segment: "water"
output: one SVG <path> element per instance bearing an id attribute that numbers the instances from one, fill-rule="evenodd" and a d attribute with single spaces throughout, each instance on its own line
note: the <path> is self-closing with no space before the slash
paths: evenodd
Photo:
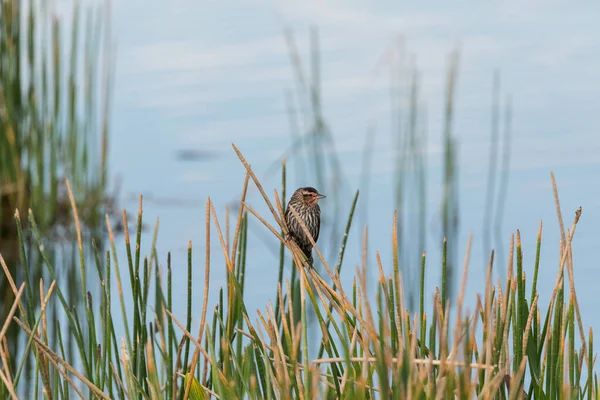
<path id="1" fill-rule="evenodd" d="M 403 6 L 396 4 L 358 5 L 296 1 L 258 6 L 253 2 L 238 2 L 235 7 L 217 2 L 179 1 L 149 5 L 141 0 L 113 3 L 113 32 L 118 44 L 110 153 L 111 173 L 123 175 L 124 205 L 131 213 L 137 210 L 137 201 L 127 201 L 129 195 L 145 195 L 144 218 L 151 226 L 160 217 L 158 245 L 160 263 L 166 267 L 166 251 L 173 252 L 174 284 L 176 317 L 185 320 L 186 245 L 189 239 L 194 243 L 194 333 L 198 326 L 203 298 L 205 202 L 210 194 L 224 230 L 224 206 L 239 196 L 245 173 L 230 145 L 235 142 L 262 180 L 268 193 L 280 187 L 278 173 L 266 177 L 265 172 L 291 145 L 283 91 L 294 89 L 294 77 L 282 32 L 284 24 L 292 28 L 308 74 L 308 29 L 312 23 L 319 26 L 323 113 L 334 135 L 345 178 L 343 194 L 348 197 L 344 210 L 349 209 L 353 191 L 359 188 L 361 152 L 368 126 L 375 126 L 376 136 L 369 200 L 370 283 L 376 283 L 375 250 L 380 251 L 387 274 L 391 272 L 391 232 L 393 211 L 393 140 L 390 127 L 389 72 L 386 57 L 402 36 L 407 54 L 413 57 L 421 73 L 421 94 L 428 114 L 428 234 L 426 248 L 428 255 L 427 292 L 432 293 L 439 284 L 440 246 L 438 215 L 441 199 L 443 103 L 448 55 L 458 44 L 461 51 L 453 130 L 459 139 L 460 237 L 458 261 L 461 265 L 468 235 L 474 235 L 466 299 L 471 311 L 475 305 L 475 292 L 483 293 L 487 255 L 482 248 L 482 223 L 484 216 L 491 119 L 492 79 L 495 68 L 501 72 L 502 103 L 509 94 L 514 102 L 510 175 L 502 232 L 502 259 L 506 262 L 510 234 L 520 229 L 523 242 L 525 272 L 532 277 L 538 223 L 543 219 L 544 233 L 538 289 L 542 308 L 548 303 L 557 273 L 559 233 L 549 172 L 556 173 L 565 227 L 570 227 L 576 208 L 584 207 L 573 244 L 575 279 L 584 328 L 600 329 L 597 311 L 600 306 L 595 283 L 600 277 L 595 256 L 599 210 L 597 178 L 600 172 L 599 140 L 600 42 L 597 25 L 598 8 L 581 6 L 576 10 L 546 3 L 542 9 L 534 4 L 474 5 Z M 249 311 L 262 310 L 275 296 L 278 243 L 252 218 L 246 291 Z M 217 300 L 218 289 L 225 281 L 225 269 L 213 224 L 210 310 Z M 343 281 L 349 283 L 360 258 L 361 228 L 356 219 L 351 231 Z M 216 157 L 202 162 L 178 161 L 175 155 L 180 148 L 213 151 Z M 288 188 L 315 183 L 300 181 L 291 160 Z M 257 191 L 252 192 L 247 202 L 267 216 Z M 178 199 L 191 203 L 185 207 L 158 199 Z M 142 250 L 148 254 L 151 237 L 149 232 Z M 122 242 L 118 248 L 124 261 L 125 251 Z"/>

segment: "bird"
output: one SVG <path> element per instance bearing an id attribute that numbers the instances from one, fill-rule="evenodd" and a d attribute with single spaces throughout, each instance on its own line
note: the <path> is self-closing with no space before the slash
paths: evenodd
<path id="1" fill-rule="evenodd" d="M 312 250 L 313 246 L 291 209 L 292 206 L 310 233 L 315 243 L 316 243 L 319 237 L 321 217 L 320 219 L 321 210 L 318 201 L 327 197 L 318 192 L 314 187 L 301 187 L 296 190 L 291 197 L 287 205 L 285 212 L 285 219 L 288 229 L 288 233 L 287 238 L 295 241 L 306 257 L 311 268 L 313 264 Z"/>

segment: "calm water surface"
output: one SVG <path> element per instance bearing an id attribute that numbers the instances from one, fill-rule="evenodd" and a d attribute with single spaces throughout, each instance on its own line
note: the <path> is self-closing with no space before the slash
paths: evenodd
<path id="1" fill-rule="evenodd" d="M 282 28 L 292 28 L 308 75 L 309 27 L 314 24 L 320 29 L 322 104 L 344 171 L 344 185 L 339 194 L 349 197 L 342 209 L 346 212 L 360 181 L 362 149 L 369 126 L 376 132 L 371 182 L 359 205 L 368 197 L 370 283 L 376 283 L 375 251 L 379 251 L 384 264 L 391 273 L 391 231 L 394 208 L 394 140 L 391 129 L 389 59 L 402 40 L 407 59 L 413 59 L 421 74 L 421 100 L 427 110 L 428 158 L 428 234 L 426 248 L 428 255 L 427 292 L 432 293 L 440 281 L 439 209 L 441 202 L 443 104 L 448 54 L 460 47 L 460 65 L 455 104 L 454 131 L 459 141 L 460 265 L 469 233 L 474 234 L 466 298 L 471 309 L 475 306 L 475 293 L 484 291 L 485 269 L 482 235 L 489 150 L 493 72 L 500 70 L 502 102 L 510 95 L 514 106 L 509 184 L 502 227 L 502 259 L 505 264 L 510 234 L 521 229 L 526 274 L 532 277 L 537 229 L 541 218 L 545 224 L 538 289 L 542 306 L 548 303 L 557 273 L 559 233 L 550 180 L 550 170 L 557 177 L 566 227 L 570 227 L 575 209 L 584 207 L 573 245 L 576 287 L 585 327 L 600 330 L 598 284 L 600 273 L 596 255 L 599 223 L 600 126 L 600 41 L 597 6 L 563 8 L 547 4 L 540 8 L 534 2 L 472 5 L 402 6 L 395 4 L 362 5 L 339 1 L 326 4 L 302 0 L 278 3 L 174 1 L 170 3 L 130 0 L 113 4 L 113 33 L 118 44 L 111 144 L 112 173 L 123 175 L 124 206 L 135 214 L 138 205 L 127 196 L 145 195 L 144 219 L 150 226 L 160 217 L 158 248 L 161 263 L 165 266 L 167 250 L 173 255 L 176 316 L 185 319 L 186 245 L 192 239 L 194 255 L 194 331 L 199 323 L 203 295 L 205 203 L 209 194 L 224 227 L 225 205 L 239 197 L 245 173 L 230 145 L 235 142 L 262 179 L 268 192 L 280 187 L 278 173 L 265 173 L 291 146 L 284 92 L 296 87 Z M 275 297 L 278 242 L 252 218 L 246 292 L 249 310 L 262 309 Z M 360 261 L 361 227 L 356 219 L 350 235 L 343 280 L 349 284 Z M 225 282 L 225 270 L 217 238 L 212 236 L 211 306 L 217 301 L 218 288 Z M 177 160 L 176 153 L 183 148 L 212 152 L 216 156 L 201 162 Z M 314 180 L 302 180 L 296 170 L 304 165 L 290 159 L 289 186 L 315 185 Z M 251 192 L 248 202 L 266 216 L 267 212 L 257 191 Z M 148 254 L 151 237 L 148 232 L 143 250 Z M 322 246 L 339 246 L 323 238 Z M 182 200 L 188 204 L 173 204 L 170 199 Z"/>

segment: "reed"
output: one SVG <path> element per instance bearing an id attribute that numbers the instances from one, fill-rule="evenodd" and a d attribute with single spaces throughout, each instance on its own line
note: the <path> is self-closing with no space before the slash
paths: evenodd
<path id="1" fill-rule="evenodd" d="M 48 280 L 44 263 L 61 264 L 61 276 L 65 302 L 85 307 L 88 302 L 86 286 L 94 287 L 87 280 L 85 263 L 91 261 L 94 247 L 98 247 L 101 254 L 104 243 L 102 228 L 103 215 L 112 207 L 113 199 L 107 192 L 108 129 L 111 68 L 112 57 L 105 17 L 101 9 L 85 10 L 75 5 L 71 21 L 56 17 L 52 6 L 47 1 L 31 0 L 0 0 L 0 251 L 12 276 L 19 276 L 23 270 L 28 296 L 22 300 L 28 312 L 28 325 L 33 326 L 33 309 L 44 299 L 37 286 L 40 279 Z M 23 372 L 23 367 L 14 363 L 25 344 L 17 326 L 12 324 L 7 332 L 8 344 L 12 356 L 8 361 L 13 369 Z M 8 281 L 3 274 L 0 278 L 0 318 L 5 319 L 15 298 Z M 33 250 L 36 240 L 30 234 L 30 221 L 26 214 L 29 209 L 36 210 L 35 226 L 45 239 L 47 261 Z M 73 202 L 78 205 L 77 230 L 72 230 L 70 213 Z M 26 216 L 16 224 L 12 223 L 16 209 Z M 54 317 L 60 312 L 51 302 L 48 313 Z M 73 189 L 69 196 L 64 185 L 67 176 Z M 59 333 L 51 323 L 50 336 L 57 339 Z M 71 352 L 73 347 L 67 342 L 64 350 Z M 24 259 L 28 267 L 23 269 L 20 264 Z"/>
<path id="2" fill-rule="evenodd" d="M 199 262 L 188 247 L 188 299 L 200 281 L 204 300 L 201 305 L 188 301 L 185 313 L 173 313 L 170 257 L 167 266 L 167 279 L 164 283 L 154 241 L 148 257 L 140 253 L 142 238 L 139 227 L 132 244 L 124 212 L 125 248 L 131 280 L 131 298 L 125 298 L 112 226 L 107 215 L 110 249 L 95 257 L 97 275 L 102 283 L 100 296 L 87 295 L 88 305 L 83 309 L 71 308 L 42 245 L 37 247 L 52 280 L 38 282 L 42 303 L 26 308 L 34 282 L 15 280 L 2 258 L 1 263 L 16 299 L 0 333 L 2 363 L 0 393 L 3 397 L 28 396 L 137 399 L 277 398 L 519 398 L 526 395 L 535 398 L 599 398 L 592 331 L 583 326 L 572 281 L 572 243 L 582 210 L 578 209 L 570 229 L 565 232 L 554 292 L 539 294 L 534 281 L 528 291 L 519 232 L 512 236 L 505 282 L 493 284 L 494 253 L 490 256 L 486 283 L 472 313 L 465 310 L 465 283 L 468 275 L 470 242 L 466 251 L 461 286 L 456 298 L 449 298 L 441 283 L 433 294 L 423 293 L 426 263 L 426 254 L 421 255 L 419 312 L 408 312 L 401 272 L 376 252 L 379 279 L 375 296 L 367 292 L 365 263 L 356 268 L 353 286 L 345 287 L 338 277 L 343 263 L 343 244 L 336 265 L 329 265 L 317 245 L 314 249 L 324 268 L 324 276 L 309 268 L 294 242 L 284 240 L 283 199 L 276 191 L 269 197 L 241 152 L 233 147 L 247 171 L 230 247 L 211 199 L 206 204 L 206 253 Z M 247 234 L 249 223 L 262 223 L 292 256 L 298 277 L 298 297 L 290 296 L 295 282 L 288 280 L 280 283 L 274 300 L 255 312 L 249 310 L 244 297 L 248 290 L 245 270 L 249 264 Z M 39 385 L 31 385 L 4 361 L 12 356 L 3 337 L 7 326 L 15 324 L 29 337 L 28 345 L 34 352 L 33 372 Z M 68 356 L 61 345 L 53 345 L 47 336 L 47 308 L 55 302 L 68 317 L 68 325 L 61 327 L 61 336 L 74 335 L 78 351 Z M 223 257 L 228 272 L 225 287 L 211 287 L 210 269 L 215 257 Z M 272 215 L 260 215 L 244 196 L 250 184 L 256 186 Z M 307 312 L 315 313 L 319 331 L 314 337 L 308 328 Z M 32 212 L 28 218 L 38 244 L 42 239 Z M 217 239 L 223 251 L 220 256 L 210 253 L 210 242 Z M 208 305 L 208 293 L 217 290 L 220 295 L 217 305 Z M 350 206 L 346 230 L 350 229 L 358 194 Z M 539 308 L 538 298 L 552 295 L 547 309 Z M 190 315 L 201 312 L 200 326 L 192 326 Z M 321 349 L 317 357 L 309 357 L 309 349 L 316 343 Z M 424 296 L 433 296 L 433 309 L 425 310 Z M 115 332 L 115 321 L 125 321 L 125 332 Z M 113 302 L 121 303 L 121 315 L 110 312 Z M 141 226 L 143 204 L 140 196 L 137 226 Z M 204 266 L 204 277 L 192 275 L 199 264 Z M 542 268 L 537 257 L 532 277 Z M 396 224 L 391 224 L 394 243 L 397 237 Z M 149 287 L 155 286 L 154 300 L 149 298 Z M 542 229 L 540 224 L 538 248 L 542 245 Z M 556 190 L 558 217 L 562 219 Z M 117 292 L 111 288 L 111 280 L 117 283 Z M 77 205 L 72 203 L 73 214 L 77 215 Z M 218 237 L 210 236 L 213 227 Z M 17 227 L 22 223 L 16 214 Z"/>
<path id="3" fill-rule="evenodd" d="M 318 31 L 312 29 L 309 71 L 305 70 L 290 31 L 285 31 L 296 80 L 296 92 L 287 95 L 292 139 L 316 158 L 294 169 L 301 174 L 308 165 L 320 188 L 333 181 L 326 226 L 332 243 L 341 243 L 326 250 L 338 258 L 331 266 L 317 244 L 314 250 L 324 269 L 308 269 L 295 243 L 286 241 L 284 218 L 288 177 L 286 157 L 273 170 L 281 173 L 282 188 L 269 195 L 238 148 L 232 146 L 246 170 L 237 216 L 231 224 L 228 208 L 223 222 L 209 197 L 206 204 L 206 253 L 199 259 L 188 242 L 186 309 L 174 311 L 171 257 L 168 253 L 165 272 L 156 248 L 158 220 L 148 255 L 142 254 L 143 197 L 133 224 L 125 210 L 120 222 L 104 210 L 107 166 L 110 47 L 103 47 L 104 65 L 94 58 L 110 32 L 102 27 L 102 15 L 89 13 L 82 47 L 79 8 L 75 8 L 70 45 L 64 44 L 61 21 L 50 19 L 47 8 L 21 7 L 26 1 L 0 0 L 0 46 L 3 56 L 0 66 L 0 184 L 2 244 L 11 239 L 12 247 L 0 249 L 0 258 L 6 290 L 4 321 L 0 333 L 0 397 L 5 398 L 109 398 L 113 399 L 356 398 L 600 398 L 592 331 L 584 327 L 573 281 L 572 243 L 582 210 L 577 211 L 570 229 L 564 230 L 556 183 L 551 175 L 561 232 L 560 262 L 553 293 L 537 293 L 537 276 L 541 267 L 542 223 L 539 228 L 532 284 L 528 289 L 520 232 L 512 236 L 508 253 L 490 251 L 486 280 L 471 312 L 466 309 L 465 288 L 470 260 L 470 242 L 466 249 L 460 290 L 452 285 L 457 274 L 458 154 L 452 125 L 459 52 L 450 55 L 445 106 L 443 192 L 440 209 L 442 262 L 438 267 L 428 264 L 425 250 L 426 148 L 417 68 L 411 65 L 408 115 L 400 108 L 402 93 L 392 93 L 393 127 L 396 142 L 395 211 L 390 220 L 393 253 L 390 260 L 375 253 L 375 265 L 367 265 L 370 253 L 366 209 L 373 141 L 365 139 L 361 185 L 352 198 L 339 195 L 345 180 L 322 107 Z M 254 224 L 264 225 L 279 244 L 277 287 L 270 302 L 257 311 L 249 311 L 247 271 L 250 266 L 248 232 Z M 59 255 L 48 243 L 48 229 L 59 221 L 73 232 L 70 251 Z M 347 239 L 362 206 L 362 260 L 346 260 Z M 227 277 L 224 287 L 211 286 L 211 268 L 216 258 L 222 258 Z M 271 215 L 260 215 L 245 197 L 250 186 L 257 188 Z M 432 268 L 441 268 L 441 279 L 434 293 L 425 293 L 425 275 Z M 501 176 L 494 232 L 498 233 L 507 176 Z M 90 227 L 105 216 L 108 249 Z M 377 291 L 367 291 L 367 270 L 378 268 Z M 11 329 L 24 337 L 23 350 L 15 352 Z M 496 149 L 498 112 L 492 118 L 492 149 Z M 418 206 L 418 220 L 406 222 L 407 208 Z M 123 244 L 117 243 L 113 226 L 123 225 Z M 292 255 L 292 274 L 285 280 L 286 255 Z M 352 286 L 342 285 L 341 273 L 354 275 Z M 489 177 L 496 176 L 496 154 L 490 158 Z M 105 85 L 100 100 L 96 93 L 98 74 Z M 218 241 L 223 254 L 211 254 L 211 242 Z M 407 238 L 406 231 L 418 232 L 416 247 Z M 492 209 L 494 181 L 490 180 L 488 211 Z M 61 274 L 64 264 L 75 266 L 65 280 Z M 485 225 L 487 247 L 491 246 L 492 226 Z M 201 305 L 191 301 L 198 289 L 204 297 Z M 505 280 L 496 284 L 491 280 L 495 269 Z M 539 308 L 539 298 L 551 297 L 547 308 Z M 217 304 L 209 304 L 209 293 L 218 293 Z M 200 325 L 194 327 L 192 315 L 201 313 Z M 502 170 L 506 170 L 509 152 L 505 149 Z M 393 80 L 397 78 L 399 64 L 392 64 Z M 498 262 L 504 255 L 508 260 L 506 271 Z M 431 309 L 425 308 L 425 298 L 434 299 Z M 301 116 L 295 112 L 293 102 L 300 104 Z M 511 130 L 506 122 L 505 147 Z M 17 259 L 23 274 L 14 273 Z M 353 273 L 344 265 L 360 265 Z M 66 192 L 60 192 L 66 175 Z M 99 155 L 91 150 L 99 144 Z"/>

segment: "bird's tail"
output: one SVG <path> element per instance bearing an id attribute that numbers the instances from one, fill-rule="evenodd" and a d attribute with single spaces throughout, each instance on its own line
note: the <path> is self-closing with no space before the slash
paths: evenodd
<path id="1" fill-rule="evenodd" d="M 307 259 L 307 261 L 310 267 L 314 266 L 313 265 L 312 247 L 313 246 L 309 245 L 307 246 L 300 246 L 300 248 L 306 257 Z"/>

